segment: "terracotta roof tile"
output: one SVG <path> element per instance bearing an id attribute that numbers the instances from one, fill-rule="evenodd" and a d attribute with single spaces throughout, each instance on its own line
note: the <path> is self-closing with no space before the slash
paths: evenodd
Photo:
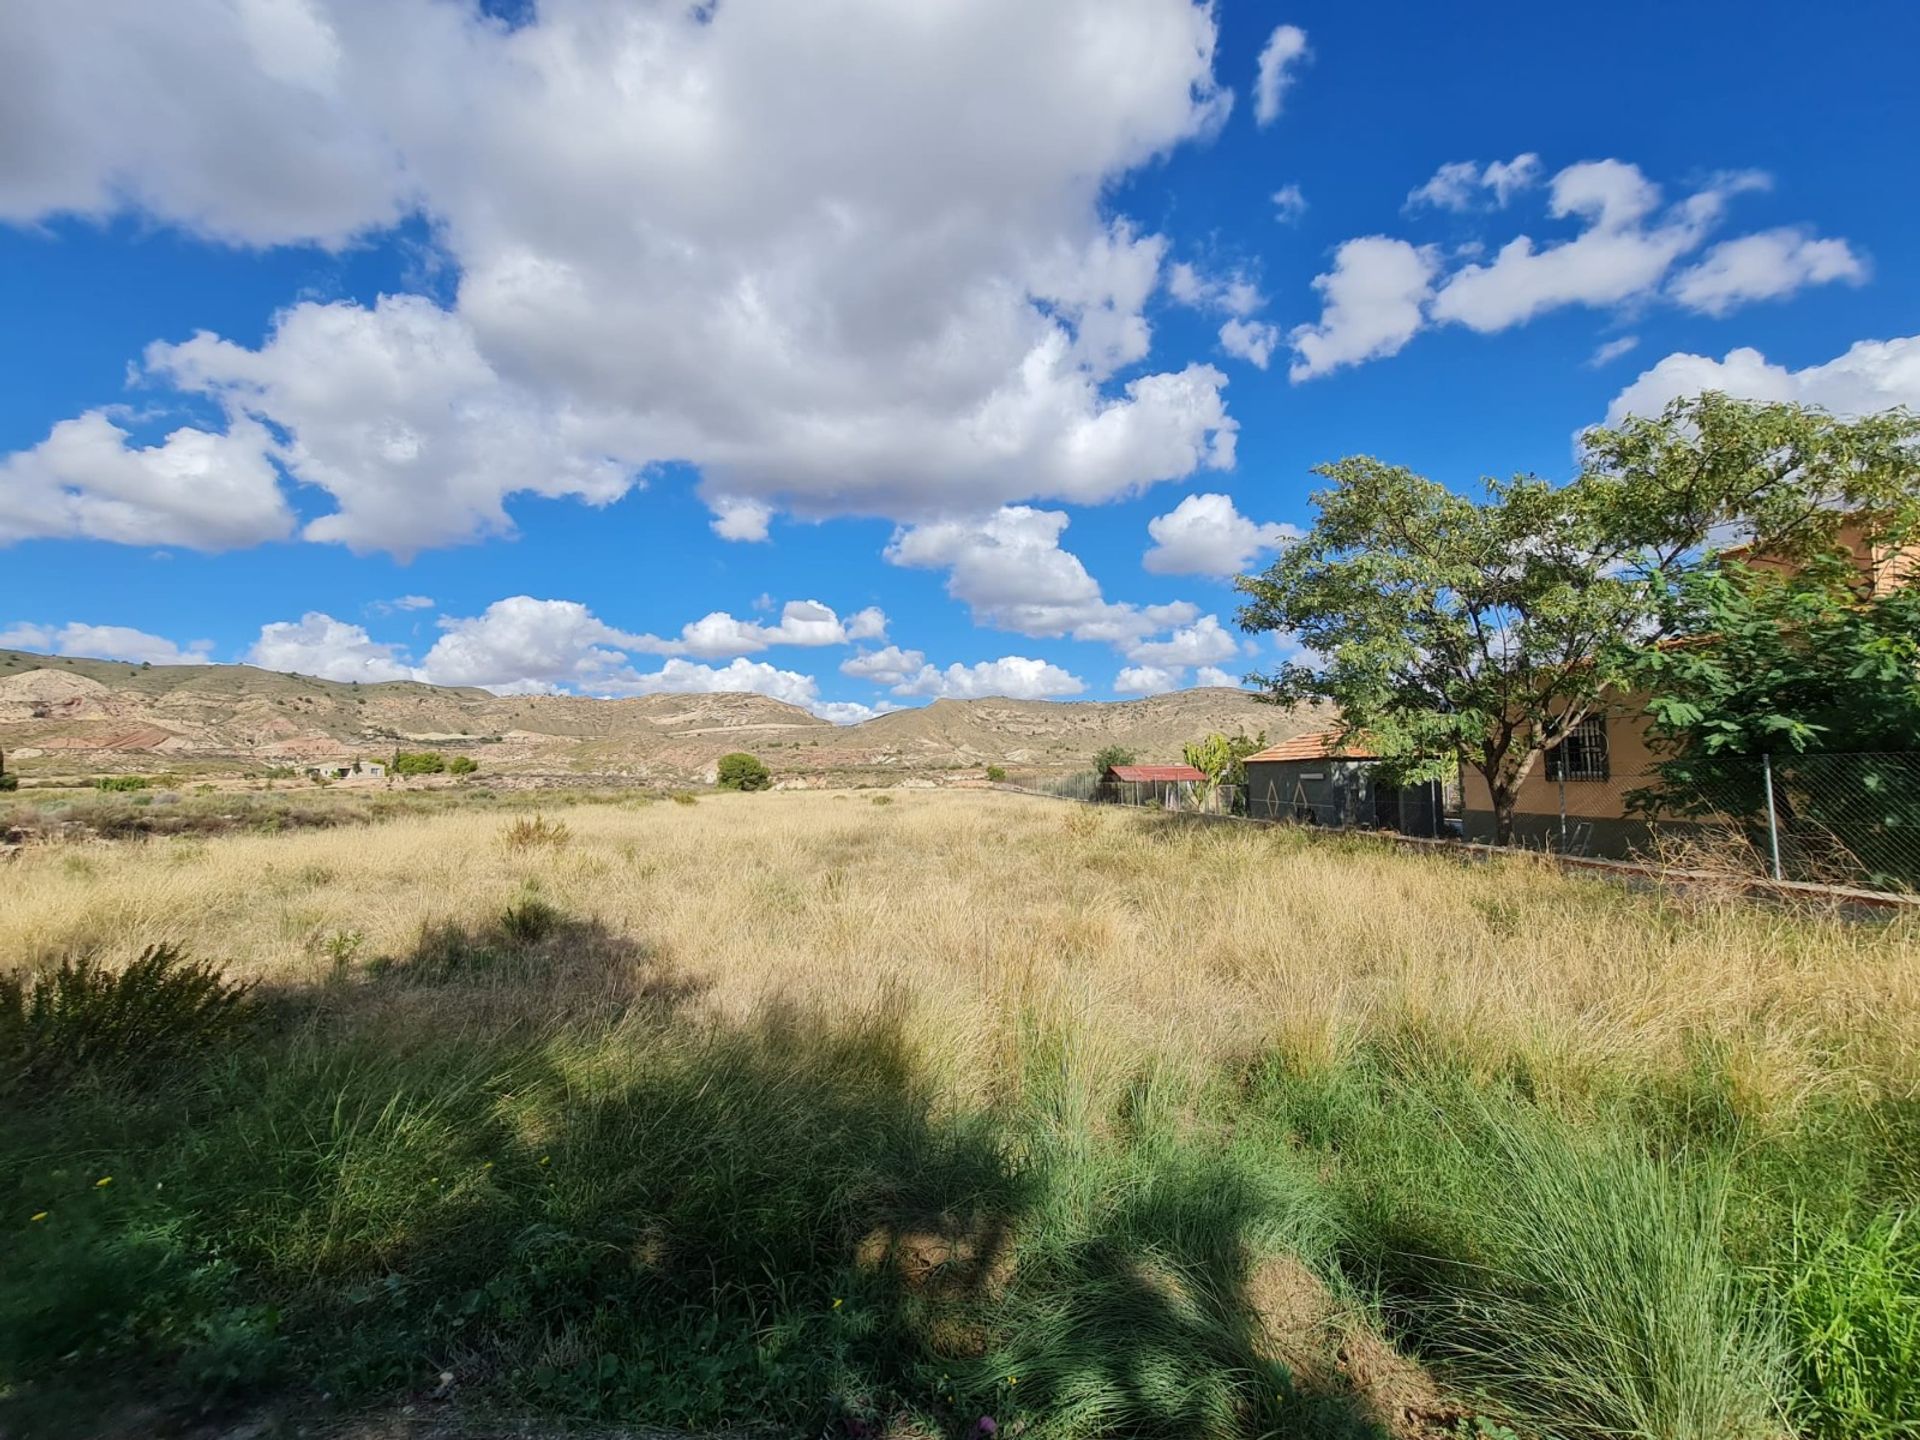
<path id="1" fill-rule="evenodd" d="M 1333 758 L 1360 759 L 1379 758 L 1376 752 L 1368 746 L 1363 737 L 1337 748 L 1333 744 L 1337 731 L 1327 730 L 1293 737 L 1247 757 L 1247 763 L 1318 760 Z"/>
<path id="2" fill-rule="evenodd" d="M 1131 783 L 1164 782 L 1200 782 L 1206 779 L 1204 773 L 1191 766 L 1179 764 L 1175 765 L 1118 765 L 1109 767 L 1107 774 L 1118 780 Z"/>

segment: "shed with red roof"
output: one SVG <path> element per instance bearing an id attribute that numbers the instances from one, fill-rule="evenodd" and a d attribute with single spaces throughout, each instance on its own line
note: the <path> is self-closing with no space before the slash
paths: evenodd
<path id="1" fill-rule="evenodd" d="M 1414 835 L 1435 836 L 1444 833 L 1442 791 L 1438 782 L 1397 783 L 1381 772 L 1382 755 L 1363 733 L 1341 741 L 1337 730 L 1325 730 L 1291 737 L 1246 758 L 1247 813 L 1252 817 L 1326 826 L 1386 829 Z"/>

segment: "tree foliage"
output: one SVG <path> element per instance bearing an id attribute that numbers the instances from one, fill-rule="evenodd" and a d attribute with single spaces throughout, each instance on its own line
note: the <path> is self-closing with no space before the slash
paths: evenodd
<path id="1" fill-rule="evenodd" d="M 1920 585 L 1906 583 L 1873 594 L 1854 555 L 1839 551 L 1810 559 L 1791 572 L 1733 561 L 1685 576 L 1674 593 L 1676 643 L 1646 651 L 1635 674 L 1649 696 L 1649 739 L 1660 758 L 1655 782 L 1628 797 L 1637 808 L 1652 814 L 1714 813 L 1743 820 L 1757 839 L 1768 808 L 1764 776 L 1774 775 L 1773 812 L 1794 847 L 1837 856 L 1836 843 L 1870 876 L 1910 883 L 1920 878 L 1920 766 L 1903 754 L 1920 744 Z"/>
<path id="2" fill-rule="evenodd" d="M 1215 731 L 1199 741 L 1189 742 L 1184 746 L 1183 755 L 1186 763 L 1206 775 L 1211 785 L 1243 784 L 1245 780 L 1244 759 L 1266 747 L 1265 731 L 1254 737 L 1240 733 L 1230 736 Z"/>
<path id="3" fill-rule="evenodd" d="M 716 783 L 720 789 L 739 791 L 763 791 L 771 788 L 772 778 L 768 768 L 755 756 L 742 752 L 736 752 L 722 757 L 717 764 Z"/>
<path id="4" fill-rule="evenodd" d="M 1104 746 L 1092 756 L 1092 767 L 1098 773 L 1104 774 L 1106 770 L 1114 766 L 1133 765 L 1136 761 L 1136 755 L 1134 751 L 1118 744 Z"/>
<path id="5" fill-rule="evenodd" d="M 1353 457 L 1318 469 L 1332 485 L 1314 495 L 1320 518 L 1265 574 L 1241 578 L 1243 628 L 1287 632 L 1307 655 L 1264 677 L 1267 698 L 1287 706 L 1323 701 L 1337 707 L 1343 740 L 1362 732 L 1402 778 L 1442 773 L 1457 763 L 1478 771 L 1488 785 L 1500 841 L 1510 839 L 1516 792 L 1536 763 L 1613 690 L 1629 683 L 1647 646 L 1674 632 L 1677 588 L 1734 536 L 1790 561 L 1831 548 L 1842 526 L 1870 513 L 1894 529 L 1913 525 L 1919 421 L 1901 411 L 1849 421 L 1794 405 L 1757 405 L 1710 394 L 1674 402 L 1661 416 L 1586 432 L 1577 477 L 1559 486 L 1533 475 L 1487 480 L 1477 498 L 1370 457 Z"/>

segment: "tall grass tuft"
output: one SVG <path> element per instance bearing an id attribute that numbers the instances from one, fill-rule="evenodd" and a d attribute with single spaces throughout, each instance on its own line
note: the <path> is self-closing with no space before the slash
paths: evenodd
<path id="1" fill-rule="evenodd" d="M 67 959 L 54 971 L 32 976 L 0 972 L 0 1090 L 58 1085 L 81 1075 L 154 1083 L 167 1079 L 170 1065 L 213 1048 L 248 1021 L 248 985 L 227 982 L 217 965 L 190 960 L 178 947 L 164 943 L 151 946 L 121 971 L 110 970 L 90 955 Z"/>
<path id="2" fill-rule="evenodd" d="M 1487 1100 L 1464 1114 L 1454 1162 L 1480 1171 L 1477 1200 L 1453 1219 L 1478 1253 L 1430 1265 L 1428 1295 L 1414 1307 L 1429 1352 L 1446 1362 L 1450 1375 L 1493 1393 L 1527 1427 L 1549 1434 L 1597 1434 L 1681 1440 L 1724 1440 L 1777 1434 L 1788 1372 L 1785 1346 L 1726 1254 L 1723 1237 L 1729 1192 L 1726 1175 L 1712 1162 L 1687 1165 L 1650 1158 L 1631 1137 L 1606 1128 L 1582 1135 L 1560 1121 Z"/>
<path id="3" fill-rule="evenodd" d="M 1799 1380 L 1796 1416 L 1804 1433 L 1836 1440 L 1909 1440 L 1920 1433 L 1920 1234 L 1910 1212 L 1884 1212 L 1857 1229 L 1841 1225 L 1823 1231 L 1798 1214 L 1787 1267 L 1777 1280 L 1784 1292 L 1784 1317 L 1794 1348 Z"/>
<path id="4" fill-rule="evenodd" d="M 530 816 L 521 816 L 508 823 L 501 832 L 502 842 L 510 852 L 523 852 L 538 849 L 559 850 L 565 848 L 571 839 L 571 828 L 563 821 L 549 819 L 545 815 L 537 813 Z"/>

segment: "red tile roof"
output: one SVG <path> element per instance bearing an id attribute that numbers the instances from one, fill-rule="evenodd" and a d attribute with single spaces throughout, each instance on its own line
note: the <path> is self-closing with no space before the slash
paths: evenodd
<path id="1" fill-rule="evenodd" d="M 1338 748 L 1333 744 L 1337 731 L 1327 730 L 1297 736 L 1246 757 L 1247 763 L 1322 760 L 1331 758 L 1360 759 L 1380 758 L 1362 736 Z"/>
<path id="2" fill-rule="evenodd" d="M 1109 767 L 1106 774 L 1114 779 L 1131 783 L 1160 782 L 1202 782 L 1207 778 L 1201 771 L 1191 766 L 1180 764 L 1176 765 L 1118 765 Z"/>

